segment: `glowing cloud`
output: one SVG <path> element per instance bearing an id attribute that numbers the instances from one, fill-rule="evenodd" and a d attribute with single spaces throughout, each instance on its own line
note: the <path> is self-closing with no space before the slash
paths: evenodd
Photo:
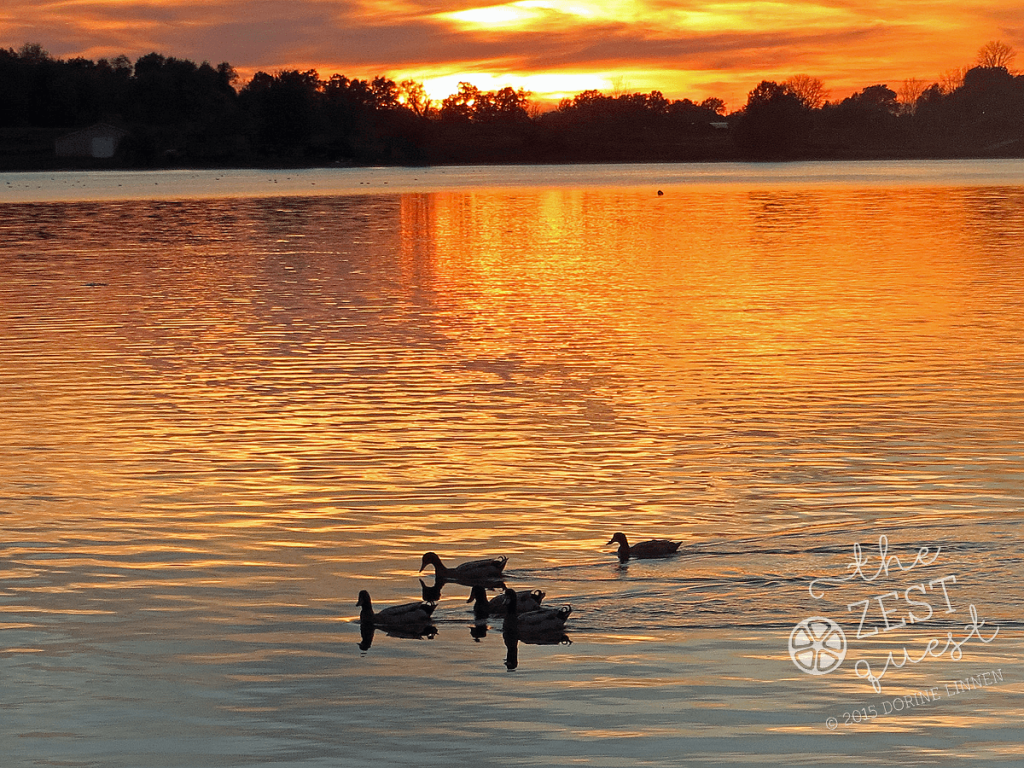
<path id="1" fill-rule="evenodd" d="M 638 3 L 612 3 L 610 2 L 574 3 L 560 2 L 556 0 L 521 0 L 507 4 L 485 6 L 435 14 L 435 18 L 444 21 L 451 21 L 464 28 L 493 30 L 498 29 L 512 29 L 523 30 L 542 26 L 552 22 L 569 23 L 575 21 L 613 21 L 621 23 L 633 20 Z"/>

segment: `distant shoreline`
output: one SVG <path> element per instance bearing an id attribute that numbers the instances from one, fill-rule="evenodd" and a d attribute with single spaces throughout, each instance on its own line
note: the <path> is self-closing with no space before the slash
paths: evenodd
<path id="1" fill-rule="evenodd" d="M 329 169 L 338 168 L 443 168 L 473 166 L 556 166 L 696 163 L 701 164 L 742 163 L 762 164 L 812 162 L 848 162 L 852 163 L 919 160 L 924 161 L 1008 159 L 1024 159 L 1024 139 L 1016 139 L 991 147 L 941 153 L 906 152 L 902 153 L 870 152 L 816 153 L 750 158 L 733 151 L 704 157 L 653 157 L 643 154 L 632 157 L 562 159 L 546 157 L 538 158 L 455 160 L 425 163 L 393 162 L 288 162 L 284 160 L 233 164 L 171 163 L 149 165 L 87 159 L 48 158 L 46 162 L 20 162 L 0 150 L 0 173 L 32 172 L 123 171 L 212 171 Z"/>
<path id="2" fill-rule="evenodd" d="M 530 195 L 546 190 L 579 191 L 614 188 L 659 200 L 692 193 L 702 191 L 918 188 L 1024 188 L 1024 163 L 1018 158 L 976 158 L 970 159 L 843 161 L 814 160 L 773 163 L 755 162 L 533 164 L 412 167 L 253 168 L 245 169 L 115 169 L 0 173 L 0 205 L 139 202 L 328 197 L 344 197 L 514 192 Z"/>

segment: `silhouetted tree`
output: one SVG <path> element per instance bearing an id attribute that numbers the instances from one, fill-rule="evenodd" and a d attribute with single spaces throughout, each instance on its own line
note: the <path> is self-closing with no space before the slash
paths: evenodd
<path id="1" fill-rule="evenodd" d="M 964 77 L 968 68 L 961 67 L 945 70 L 940 77 L 939 85 L 941 90 L 944 95 L 948 95 L 963 85 Z"/>
<path id="2" fill-rule="evenodd" d="M 1009 69 L 1016 55 L 1016 51 L 1008 45 L 999 41 L 990 41 L 981 47 L 978 52 L 976 59 L 977 66 L 983 68 L 998 68 Z"/>
<path id="3" fill-rule="evenodd" d="M 229 64 L 221 64 L 216 69 L 206 62 L 198 65 L 189 60 L 163 56 L 154 52 L 141 57 L 135 63 L 131 90 L 132 117 L 140 122 L 155 125 L 211 124 L 221 118 L 234 107 L 236 94 L 232 84 L 236 74 Z"/>
<path id="4" fill-rule="evenodd" d="M 38 43 L 26 43 L 18 50 L 18 55 L 21 60 L 29 64 L 40 64 L 51 61 L 49 53 Z"/>
<path id="5" fill-rule="evenodd" d="M 805 107 L 812 110 L 817 109 L 824 105 L 829 93 L 821 79 L 807 75 L 795 75 L 782 84 L 789 92 L 798 97 Z"/>
<path id="6" fill-rule="evenodd" d="M 801 99 L 784 85 L 771 81 L 763 81 L 749 93 L 747 102 L 734 134 L 735 143 L 746 156 L 757 158 L 782 158 L 795 156 L 806 148 L 812 125 L 809 109 Z"/>
<path id="7" fill-rule="evenodd" d="M 917 102 L 919 98 L 928 86 L 925 81 L 915 78 L 911 78 L 903 81 L 900 86 L 897 96 L 898 102 L 898 108 L 901 114 L 914 114 L 916 109 Z"/>
<path id="8" fill-rule="evenodd" d="M 726 111 L 726 107 L 725 103 L 722 99 L 715 97 L 708 97 L 701 101 L 698 106 L 703 110 L 716 115 L 724 115 Z"/>
<path id="9" fill-rule="evenodd" d="M 398 100 L 415 114 L 422 117 L 428 117 L 432 111 L 432 101 L 427 94 L 423 84 L 413 80 L 402 80 L 398 85 Z"/>
<path id="10" fill-rule="evenodd" d="M 1019 127 L 1024 119 L 1024 78 L 1015 77 L 1004 67 L 975 67 L 965 74 L 963 85 L 950 96 L 955 110 L 962 121 L 987 129 Z"/>
<path id="11" fill-rule="evenodd" d="M 320 81 L 316 70 L 286 70 L 272 76 L 264 72 L 257 72 L 239 95 L 242 105 L 255 122 L 256 139 L 259 146 L 276 155 L 301 155 L 316 129 L 318 119 L 322 114 L 320 102 L 322 97 Z"/>
<path id="12" fill-rule="evenodd" d="M 396 109 L 401 106 L 399 98 L 399 88 L 393 80 L 381 76 L 374 78 L 371 84 L 371 92 L 373 95 L 373 104 L 375 109 L 380 110 Z"/>
<path id="13" fill-rule="evenodd" d="M 907 150 L 901 138 L 898 120 L 899 105 L 896 92 L 882 84 L 870 86 L 836 104 L 828 104 L 822 109 L 818 119 L 819 127 L 819 141 L 833 152 L 855 156 L 878 156 L 896 152 L 903 153 Z"/>
<path id="14" fill-rule="evenodd" d="M 899 110 L 897 93 L 884 84 L 870 86 L 844 100 L 843 104 L 876 113 L 887 113 L 894 116 Z"/>
<path id="15" fill-rule="evenodd" d="M 476 101 L 472 104 L 472 121 L 479 123 L 523 123 L 529 120 L 527 109 L 529 101 L 529 94 L 522 89 L 516 90 L 510 87 L 505 87 L 497 91 L 478 93 Z"/>
<path id="16" fill-rule="evenodd" d="M 480 98 L 480 90 L 469 82 L 459 82 L 458 91 L 443 100 L 440 109 L 440 119 L 446 122 L 467 123 L 472 120 L 475 102 Z"/>

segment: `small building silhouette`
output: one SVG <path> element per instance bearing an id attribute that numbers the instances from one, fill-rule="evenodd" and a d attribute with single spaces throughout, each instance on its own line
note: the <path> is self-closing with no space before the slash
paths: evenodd
<path id="1" fill-rule="evenodd" d="M 55 154 L 59 157 L 75 157 L 112 158 L 116 153 L 119 143 L 127 136 L 129 132 L 116 126 L 101 122 L 57 138 L 55 144 Z"/>

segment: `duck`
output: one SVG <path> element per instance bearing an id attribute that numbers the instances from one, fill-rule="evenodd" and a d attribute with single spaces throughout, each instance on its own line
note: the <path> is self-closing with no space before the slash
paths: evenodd
<path id="1" fill-rule="evenodd" d="M 361 608 L 360 619 L 362 623 L 388 628 L 411 629 L 420 628 L 428 625 L 435 606 L 426 602 L 417 602 L 388 607 L 377 612 L 373 610 L 371 599 L 367 590 L 360 590 L 358 597 L 357 607 Z"/>
<path id="2" fill-rule="evenodd" d="M 502 573 L 508 558 L 503 556 L 497 558 L 472 561 L 461 564 L 453 568 L 449 568 L 444 565 L 437 554 L 433 552 L 428 552 L 423 555 L 420 572 L 428 565 L 434 565 L 436 579 L 464 584 L 470 586 L 502 583 Z"/>
<path id="3" fill-rule="evenodd" d="M 503 631 L 508 634 L 517 634 L 520 639 L 554 635 L 561 635 L 564 630 L 565 623 L 572 612 L 571 605 L 566 605 L 558 609 L 541 607 L 523 612 L 518 612 L 518 596 L 515 590 L 506 588 L 504 594 L 506 598 L 507 610 Z"/>
<path id="4" fill-rule="evenodd" d="M 490 615 L 490 608 L 485 586 L 477 585 L 472 587 L 467 603 L 474 602 L 473 610 L 474 614 L 477 619 L 487 619 Z"/>
<path id="5" fill-rule="evenodd" d="M 616 532 L 607 544 L 619 543 L 618 556 L 621 562 L 627 562 L 630 558 L 645 559 L 650 559 L 668 557 L 677 551 L 682 542 L 677 542 L 665 539 L 657 539 L 640 542 L 631 546 L 628 542 L 624 533 Z"/>
<path id="6" fill-rule="evenodd" d="M 507 614 L 508 600 L 504 592 L 488 600 L 485 587 L 481 585 L 474 585 L 467 602 L 474 602 L 474 613 L 477 618 L 485 618 L 489 616 L 503 617 Z M 540 590 L 519 590 L 517 594 L 517 609 L 519 613 L 535 610 L 541 607 L 541 602 L 546 594 Z M 501 589 L 505 589 L 504 584 Z"/>

